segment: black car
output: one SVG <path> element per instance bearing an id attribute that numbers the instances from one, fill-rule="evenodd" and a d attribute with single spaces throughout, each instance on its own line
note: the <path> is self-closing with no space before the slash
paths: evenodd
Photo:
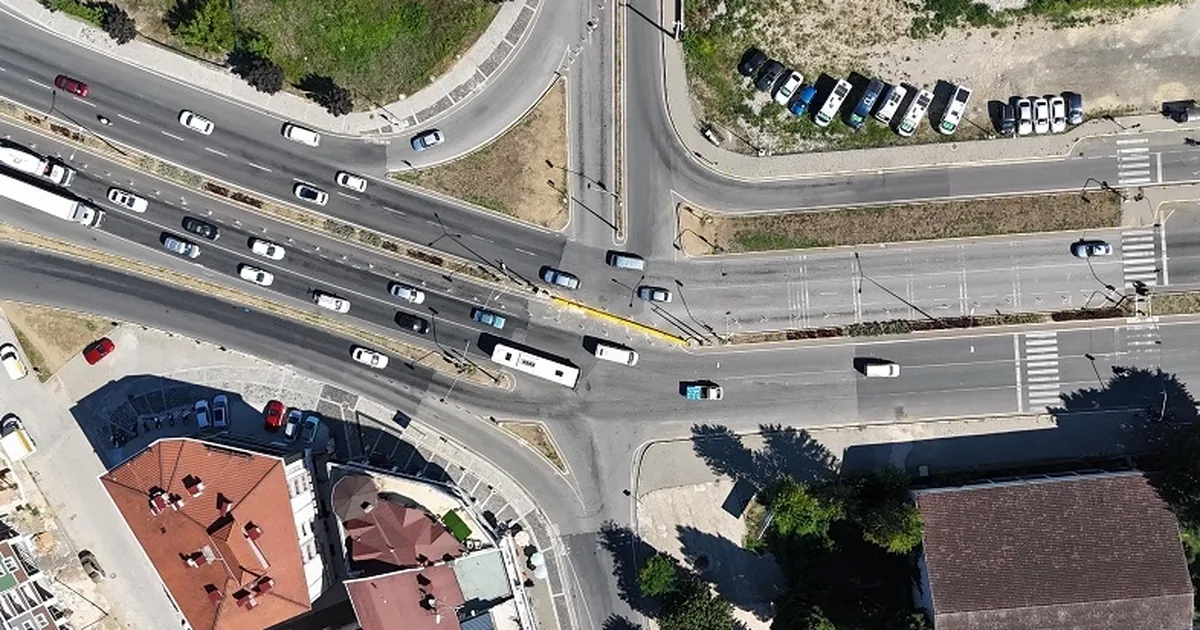
<path id="1" fill-rule="evenodd" d="M 214 241 L 218 239 L 220 232 L 218 227 L 207 222 L 191 217 L 183 217 L 182 226 L 186 231 Z"/>
<path id="2" fill-rule="evenodd" d="M 397 312 L 395 319 L 396 323 L 402 328 L 420 334 L 427 334 L 430 325 L 428 321 L 420 317 L 402 312 Z"/>
<path id="3" fill-rule="evenodd" d="M 1013 105 L 1009 103 L 1004 103 L 1001 107 L 999 126 L 998 131 L 1001 135 L 1008 136 L 1014 133 L 1016 124 L 1015 111 Z"/>
<path id="4" fill-rule="evenodd" d="M 752 77 L 763 65 L 767 61 L 767 57 L 765 53 L 755 47 L 751 47 L 743 55 L 738 65 L 738 72 L 745 77 Z"/>
<path id="5" fill-rule="evenodd" d="M 769 60 L 766 64 L 755 85 L 759 91 L 770 91 L 783 75 L 785 68 L 781 63 L 775 60 Z"/>

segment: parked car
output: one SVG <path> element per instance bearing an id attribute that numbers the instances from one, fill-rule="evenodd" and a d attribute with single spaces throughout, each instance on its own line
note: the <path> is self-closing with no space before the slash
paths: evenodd
<path id="1" fill-rule="evenodd" d="M 897 133 L 904 137 L 909 137 L 916 131 L 921 121 L 925 116 L 929 106 L 932 103 L 933 95 L 930 91 L 921 89 L 914 98 L 907 108 L 903 117 L 897 128 Z"/>
<path id="2" fill-rule="evenodd" d="M 313 301 L 320 307 L 340 313 L 347 313 L 350 308 L 350 302 L 332 294 L 317 290 L 313 294 Z"/>
<path id="3" fill-rule="evenodd" d="M 803 77 L 800 73 L 792 71 L 787 77 L 781 85 L 777 89 L 774 95 L 774 100 L 781 105 L 787 106 L 795 94 L 797 89 L 803 81 Z"/>
<path id="4" fill-rule="evenodd" d="M 406 313 L 402 311 L 398 311 L 395 316 L 395 321 L 402 329 L 409 330 L 418 334 L 426 334 L 430 327 L 428 320 L 412 314 Z"/>
<path id="5" fill-rule="evenodd" d="M 425 295 L 423 291 L 411 286 L 397 282 L 391 282 L 389 285 L 389 292 L 394 296 L 414 304 L 422 304 L 425 300 Z"/>
<path id="6" fill-rule="evenodd" d="M 300 431 L 300 427 L 302 420 L 302 412 L 296 409 L 293 409 L 288 412 L 286 421 L 283 427 L 284 438 L 289 442 L 293 442 L 299 437 Z"/>
<path id="7" fill-rule="evenodd" d="M 200 236 L 207 239 L 215 241 L 219 239 L 220 231 L 216 225 L 189 216 L 185 216 L 182 221 L 182 226 L 184 230 Z"/>
<path id="8" fill-rule="evenodd" d="M 212 401 L 212 423 L 215 428 L 224 428 L 228 426 L 228 399 L 227 395 L 221 394 L 214 397 Z"/>
<path id="9" fill-rule="evenodd" d="M 1015 104 L 1017 120 L 1017 127 L 1016 129 L 1017 135 L 1030 135 L 1033 131 L 1033 109 L 1032 102 L 1026 98 L 1020 97 L 1015 100 Z"/>
<path id="10" fill-rule="evenodd" d="M 738 71 L 742 76 L 749 77 L 753 77 L 762 67 L 768 59 L 766 54 L 762 51 L 755 47 L 750 47 L 743 55 L 737 67 Z"/>
<path id="11" fill-rule="evenodd" d="M 271 286 L 274 280 L 274 276 L 271 272 L 244 263 L 238 265 L 239 276 L 244 280 L 263 286 Z"/>
<path id="12" fill-rule="evenodd" d="M 1112 247 L 1106 242 L 1102 240 L 1088 239 L 1082 239 L 1072 244 L 1071 249 L 1071 253 L 1075 256 L 1081 258 L 1088 258 L 1096 256 L 1107 256 L 1112 254 Z"/>
<path id="13" fill-rule="evenodd" d="M 875 114 L 876 120 L 886 125 L 890 123 L 902 102 L 907 94 L 907 88 L 899 84 L 891 86 L 887 91 L 887 93 L 883 98 L 883 103 Z"/>
<path id="14" fill-rule="evenodd" d="M 325 206 L 328 200 L 328 194 L 324 191 L 304 183 L 297 183 L 294 187 L 294 193 L 297 198 L 313 203 L 319 206 Z"/>
<path id="15" fill-rule="evenodd" d="M 389 357 L 383 353 L 361 346 L 355 346 L 352 351 L 352 359 L 361 364 L 366 365 L 375 369 L 385 369 L 389 362 Z"/>
<path id="16" fill-rule="evenodd" d="M 195 132 L 205 135 L 211 135 L 215 127 L 214 123 L 206 118 L 188 110 L 184 110 L 180 112 L 179 119 L 180 124 Z"/>
<path id="17" fill-rule="evenodd" d="M 1001 135 L 1006 136 L 1013 135 L 1016 128 L 1016 123 L 1015 110 L 1012 104 L 1006 103 L 1001 105 L 1000 120 L 997 130 Z"/>
<path id="18" fill-rule="evenodd" d="M 272 260 L 281 260 L 285 257 L 286 251 L 282 246 L 266 240 L 254 238 L 251 242 L 251 251 L 256 254 Z"/>
<path id="19" fill-rule="evenodd" d="M 951 97 L 938 126 L 937 130 L 944 135 L 951 135 L 956 131 L 961 121 L 964 114 L 971 95 L 971 90 L 964 86 L 958 86 Z"/>
<path id="20" fill-rule="evenodd" d="M 1071 125 L 1077 125 L 1082 123 L 1084 119 L 1084 114 L 1082 96 L 1074 92 L 1063 93 L 1066 98 L 1068 111 L 1067 118 L 1067 122 Z"/>
<path id="21" fill-rule="evenodd" d="M 651 302 L 671 303 L 673 297 L 670 291 L 664 288 L 654 286 L 644 285 L 637 288 L 637 295 L 640 299 Z"/>
<path id="22" fill-rule="evenodd" d="M 779 61 L 773 60 L 769 60 L 765 65 L 756 82 L 756 86 L 759 91 L 765 92 L 770 91 L 783 75 L 785 68 Z"/>
<path id="23" fill-rule="evenodd" d="M 78 552 L 78 558 L 86 574 L 95 582 L 102 582 L 106 577 L 106 573 L 92 552 L 85 549 Z"/>
<path id="24" fill-rule="evenodd" d="M 899 364 L 892 361 L 880 359 L 865 360 L 863 367 L 863 375 L 869 378 L 896 378 L 900 376 L 901 368 Z"/>
<path id="25" fill-rule="evenodd" d="M 171 235 L 166 235 L 162 241 L 165 248 L 169 251 L 188 258 L 195 258 L 199 256 L 201 252 L 200 247 L 194 243 L 176 237 Z"/>
<path id="26" fill-rule="evenodd" d="M 304 420 L 301 429 L 301 440 L 307 443 L 313 443 L 317 436 L 319 425 L 319 418 L 315 415 L 308 415 Z"/>
<path id="27" fill-rule="evenodd" d="M 866 87 L 862 96 L 857 103 L 848 120 L 848 124 L 852 129 L 857 130 L 861 128 L 869 116 L 885 86 L 883 82 L 877 79 L 872 79 Z"/>
<path id="28" fill-rule="evenodd" d="M 1033 124 L 1034 132 L 1038 134 L 1044 134 L 1049 132 L 1050 128 L 1050 113 L 1048 101 L 1045 98 L 1037 97 L 1032 100 L 1033 106 Z"/>
<path id="29" fill-rule="evenodd" d="M 267 431 L 272 432 L 278 431 L 283 425 L 283 420 L 284 406 L 279 400 L 270 400 L 264 408 L 264 426 Z"/>
<path id="30" fill-rule="evenodd" d="M 296 142 L 310 146 L 315 147 L 319 146 L 320 136 L 318 132 L 290 123 L 285 123 L 282 128 L 282 133 L 284 137 Z"/>
<path id="31" fill-rule="evenodd" d="M 108 190 L 107 197 L 112 203 L 138 213 L 145 213 L 148 207 L 148 201 L 128 191 L 114 187 Z"/>
<path id="32" fill-rule="evenodd" d="M 540 276 L 545 282 L 571 290 L 575 290 L 579 288 L 580 282 L 579 278 L 570 273 L 547 266 L 543 266 L 540 272 Z"/>
<path id="33" fill-rule="evenodd" d="M 209 402 L 205 399 L 200 399 L 194 405 L 194 414 L 199 428 L 206 428 L 210 426 L 209 409 Z"/>
<path id="34" fill-rule="evenodd" d="M 432 129 L 423 132 L 413 137 L 410 142 L 413 149 L 419 152 L 441 144 L 446 140 L 441 131 L 436 129 Z"/>
<path id="35" fill-rule="evenodd" d="M 852 88 L 852 85 L 847 81 L 843 79 L 839 79 L 813 120 L 818 127 L 827 127 L 836 116 L 839 110 Z"/>
<path id="36" fill-rule="evenodd" d="M 10 343 L 4 343 L 0 348 L 0 361 L 11 380 L 19 380 L 25 377 L 28 373 L 28 369 L 14 345 Z"/>
<path id="37" fill-rule="evenodd" d="M 94 365 L 106 357 L 115 350 L 115 345 L 109 338 L 105 337 L 93 342 L 84 348 L 83 355 L 86 361 L 90 365 Z"/>
<path id="38" fill-rule="evenodd" d="M 368 181 L 364 178 L 345 171 L 339 171 L 336 175 L 335 180 L 338 185 L 348 189 L 360 192 L 365 191 Z"/>
<path id="39" fill-rule="evenodd" d="M 1065 131 L 1067 127 L 1067 111 L 1065 99 L 1061 96 L 1054 96 L 1049 99 L 1050 115 L 1050 128 L 1053 133 L 1061 133 Z"/>
<path id="40" fill-rule="evenodd" d="M 809 107 L 818 92 L 814 86 L 804 86 L 799 90 L 798 94 L 791 104 L 789 108 L 792 114 L 798 116 L 803 116 Z"/>
<path id="41" fill-rule="evenodd" d="M 82 98 L 88 97 L 89 89 L 87 84 L 67 76 L 59 74 L 56 78 L 54 83 L 57 88 L 76 95 Z"/>
<path id="42" fill-rule="evenodd" d="M 471 318 L 475 321 L 497 329 L 503 329 L 506 323 L 506 318 L 498 313 L 477 307 L 471 309 Z"/>

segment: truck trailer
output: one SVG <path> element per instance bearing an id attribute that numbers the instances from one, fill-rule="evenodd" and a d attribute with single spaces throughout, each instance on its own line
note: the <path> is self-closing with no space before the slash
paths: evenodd
<path id="1" fill-rule="evenodd" d="M 44 178 L 63 186 L 70 186 L 76 174 L 75 170 L 57 161 L 41 157 L 31 152 L 16 147 L 0 147 L 0 163 L 20 171 Z"/>
<path id="2" fill-rule="evenodd" d="M 75 222 L 93 228 L 100 226 L 105 216 L 104 211 L 91 205 L 43 188 L 38 187 L 9 175 L 0 174 L 0 196 L 62 219 Z"/>

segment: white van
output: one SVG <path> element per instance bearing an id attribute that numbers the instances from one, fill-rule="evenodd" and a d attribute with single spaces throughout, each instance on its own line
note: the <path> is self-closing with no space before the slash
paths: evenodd
<path id="1" fill-rule="evenodd" d="M 320 291 L 314 291 L 313 296 L 314 302 L 320 307 L 325 308 L 340 313 L 347 313 L 350 309 L 350 302 L 344 299 L 331 294 Z"/>
<path id="2" fill-rule="evenodd" d="M 0 449 L 11 464 L 23 459 L 36 452 L 36 445 L 33 439 L 24 428 L 19 418 L 13 414 L 8 414 L 3 420 L 0 430 Z"/>
<path id="3" fill-rule="evenodd" d="M 631 366 L 637 365 L 639 358 L 639 354 L 635 351 L 630 349 L 598 342 L 594 353 L 597 358 L 604 360 Z"/>
<path id="4" fill-rule="evenodd" d="M 13 380 L 18 380 L 24 378 L 27 374 L 27 369 L 18 352 L 15 346 L 9 342 L 0 346 L 0 362 L 9 376 Z"/>
<path id="5" fill-rule="evenodd" d="M 965 112 L 966 107 L 971 95 L 971 90 L 963 86 L 959 86 L 951 98 L 938 127 L 938 131 L 944 135 L 949 135 L 954 133 L 957 129 Z"/>
<path id="6" fill-rule="evenodd" d="M 839 79 L 837 83 L 816 115 L 814 120 L 816 125 L 820 127 L 827 127 L 836 116 L 840 108 L 852 89 L 852 85 L 847 81 L 843 79 Z"/>
<path id="7" fill-rule="evenodd" d="M 920 90 L 907 109 L 902 120 L 897 129 L 898 134 L 905 137 L 911 136 L 917 129 L 921 121 L 925 116 L 928 108 L 931 103 L 933 98 L 933 94 L 927 90 Z"/>
<path id="8" fill-rule="evenodd" d="M 607 264 L 615 268 L 641 271 L 644 269 L 645 261 L 641 256 L 634 254 L 616 251 L 608 251 L 606 258 Z"/>
<path id="9" fill-rule="evenodd" d="M 291 123 L 286 123 L 283 127 L 283 136 L 293 141 L 314 147 L 319 146 L 320 136 L 316 131 L 295 125 Z"/>
<path id="10" fill-rule="evenodd" d="M 875 114 L 875 118 L 880 122 L 884 124 L 889 124 L 907 94 L 907 88 L 901 85 L 893 85 L 886 95 L 880 108 Z"/>
<path id="11" fill-rule="evenodd" d="M 900 366 L 896 363 L 888 361 L 873 361 L 865 365 L 864 373 L 867 378 L 894 378 L 900 376 Z"/>

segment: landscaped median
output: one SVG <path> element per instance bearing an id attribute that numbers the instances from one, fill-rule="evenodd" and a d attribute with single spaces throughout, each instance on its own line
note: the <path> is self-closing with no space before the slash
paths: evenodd
<path id="1" fill-rule="evenodd" d="M 500 383 L 495 383 L 490 376 L 470 367 L 462 368 L 441 353 L 405 343 L 346 322 L 296 308 L 286 307 L 272 300 L 138 260 L 126 258 L 24 230 L 4 223 L 0 223 L 0 239 L 58 255 L 83 260 L 204 294 L 235 304 L 313 326 L 349 337 L 365 345 L 386 351 L 414 366 L 418 365 L 481 385 L 511 387 L 510 377 L 500 372 Z"/>

